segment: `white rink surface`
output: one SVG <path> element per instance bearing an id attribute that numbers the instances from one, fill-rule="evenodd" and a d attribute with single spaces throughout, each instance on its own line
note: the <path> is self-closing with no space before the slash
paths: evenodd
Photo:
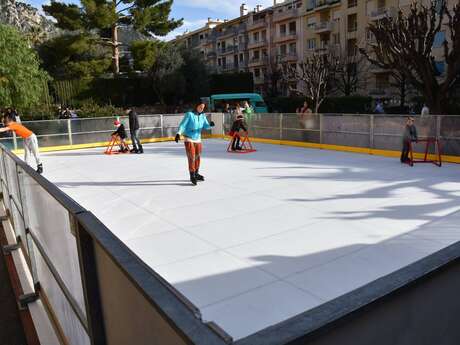
<path id="1" fill-rule="evenodd" d="M 217 140 L 204 141 L 204 148 L 201 172 L 207 179 L 196 187 L 190 185 L 183 146 L 173 142 L 145 145 L 145 155 L 125 155 L 107 156 L 99 149 L 51 153 L 44 155 L 45 176 L 100 219 L 146 263 L 173 285 L 200 309 L 205 321 L 214 321 L 236 340 L 297 315 L 397 270 L 460 240 L 460 166 L 446 164 L 441 168 L 428 164 L 419 164 L 412 168 L 394 159 L 367 155 L 258 144 L 256 153 L 241 155 L 226 153 L 226 142 Z"/>

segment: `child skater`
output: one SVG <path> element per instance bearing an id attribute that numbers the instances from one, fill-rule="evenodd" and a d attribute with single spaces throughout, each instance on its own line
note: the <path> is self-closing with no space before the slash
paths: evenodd
<path id="1" fill-rule="evenodd" d="M 201 102 L 195 106 L 195 110 L 190 112 L 186 112 L 179 126 L 179 130 L 175 137 L 176 144 L 178 143 L 182 134 L 183 134 L 190 175 L 190 180 L 193 185 L 197 185 L 197 181 L 204 181 L 204 177 L 199 174 L 200 163 L 200 159 L 202 148 L 201 133 L 203 129 L 209 129 L 214 126 L 214 121 L 209 123 L 204 112 L 205 104 Z"/>
<path id="2" fill-rule="evenodd" d="M 129 151 L 129 148 L 125 141 L 127 137 L 126 131 L 124 126 L 119 120 L 115 120 L 114 124 L 117 128 L 117 130 L 116 131 L 112 133 L 112 139 L 114 140 L 118 139 L 120 142 L 120 148 L 119 152 L 124 153 Z"/>
<path id="3" fill-rule="evenodd" d="M 14 121 L 10 116 L 6 115 L 3 119 L 4 127 L 0 129 L 0 133 L 8 131 L 13 131 L 19 136 L 23 138 L 24 142 L 24 150 L 25 154 L 24 159 L 27 164 L 29 164 L 29 158 L 31 155 L 34 156 L 37 166 L 36 172 L 42 175 L 43 171 L 43 166 L 40 157 L 38 143 L 36 135 L 26 127 Z"/>
<path id="4" fill-rule="evenodd" d="M 240 137 L 239 132 L 241 129 L 245 132 L 247 132 L 247 129 L 244 123 L 244 119 L 243 115 L 237 115 L 236 119 L 235 120 L 232 125 L 231 131 L 230 131 L 229 135 L 233 137 L 232 141 L 232 145 L 231 147 L 232 151 L 241 150 L 240 143 Z"/>
<path id="5" fill-rule="evenodd" d="M 406 124 L 403 135 L 403 145 L 401 155 L 401 163 L 407 163 L 409 160 L 409 154 L 410 150 L 411 142 L 417 142 L 418 140 L 417 130 L 414 124 L 415 121 L 413 117 L 408 117 L 406 123 Z"/>

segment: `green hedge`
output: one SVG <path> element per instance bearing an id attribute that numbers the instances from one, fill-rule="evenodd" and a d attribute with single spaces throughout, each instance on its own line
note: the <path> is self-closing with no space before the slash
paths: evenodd
<path id="1" fill-rule="evenodd" d="M 361 96 L 346 96 L 344 97 L 329 97 L 325 99 L 319 110 L 321 113 L 368 113 L 372 112 L 372 103 L 373 101 L 371 97 Z M 293 113 L 298 108 L 302 106 L 305 99 L 304 97 L 277 97 L 266 100 L 270 111 L 276 111 L 288 113 Z"/>

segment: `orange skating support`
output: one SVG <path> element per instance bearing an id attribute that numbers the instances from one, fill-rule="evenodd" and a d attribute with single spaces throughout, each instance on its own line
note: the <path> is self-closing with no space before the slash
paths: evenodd
<path id="1" fill-rule="evenodd" d="M 110 155 L 115 154 L 121 154 L 130 153 L 129 145 L 125 144 L 125 151 L 123 152 L 121 152 L 117 149 L 120 147 L 121 143 L 120 139 L 114 136 L 113 135 L 109 144 L 104 152 L 104 154 Z M 115 150 L 114 148 L 115 146 Z"/>
<path id="2" fill-rule="evenodd" d="M 431 163 L 436 165 L 440 167 L 442 166 L 442 157 L 440 141 L 437 137 L 430 137 L 432 138 L 420 139 L 416 143 L 425 143 L 425 149 L 423 159 L 414 159 L 413 143 L 409 140 L 409 149 L 410 147 L 409 156 L 409 161 L 406 163 L 412 166 L 416 163 Z M 430 145 L 433 145 L 435 150 L 434 154 L 435 160 L 428 159 L 429 153 Z"/>
<path id="3" fill-rule="evenodd" d="M 229 144 L 227 148 L 227 152 L 232 153 L 247 153 L 256 152 L 256 149 L 254 149 L 248 136 L 248 132 L 244 132 L 244 135 L 242 136 L 237 132 L 233 132 L 235 133 L 228 133 L 231 137 Z M 240 139 L 240 150 L 232 150 L 232 146 L 233 140 L 235 140 L 239 137 Z"/>

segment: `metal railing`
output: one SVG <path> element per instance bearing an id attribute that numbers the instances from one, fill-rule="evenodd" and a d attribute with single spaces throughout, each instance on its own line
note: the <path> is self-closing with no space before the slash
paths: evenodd
<path id="1" fill-rule="evenodd" d="M 279 140 L 304 141 L 313 143 L 365 147 L 373 149 L 399 150 L 404 123 L 407 115 L 334 114 L 307 115 L 270 113 L 271 114 L 254 114 L 251 124 L 252 136 Z M 113 124 L 114 118 L 96 118 L 92 119 L 57 120 L 25 122 L 23 123 L 38 135 L 39 147 L 59 146 L 63 145 L 71 147 L 83 144 L 104 143 L 108 141 L 111 133 L 115 130 Z M 460 116 L 448 115 L 437 116 L 417 117 L 416 124 L 420 136 L 438 136 L 443 144 L 443 154 L 460 156 Z M 172 114 L 170 115 L 144 115 L 140 117 L 141 130 L 140 135 L 141 139 L 172 137 L 176 134 L 178 126 L 182 118 L 183 114 Z M 22 149 L 22 140 L 11 137 L 0 138 L 0 142 L 11 149 Z M 213 122 L 222 122 L 224 127 L 228 129 L 233 118 L 229 115 L 225 115 L 223 120 L 217 115 Z M 129 123 L 126 117 L 119 118 L 125 125 L 129 133 Z"/>
<path id="2" fill-rule="evenodd" d="M 402 137 L 407 115 L 379 115 L 357 114 L 307 114 L 303 115 L 297 114 L 283 114 L 273 113 L 271 114 L 254 114 L 248 121 L 249 128 L 252 137 L 269 139 L 305 142 L 317 144 L 324 144 L 397 151 L 401 149 Z M 429 137 L 437 137 L 441 140 L 443 155 L 460 156 L 460 116 L 439 116 L 416 117 L 416 125 L 420 138 Z M 232 115 L 225 114 L 223 130 L 227 133 L 231 127 L 233 119 Z"/>
<path id="3" fill-rule="evenodd" d="M 117 118 L 124 124 L 127 131 L 129 132 L 129 122 L 127 116 L 121 117 L 109 117 L 56 120 L 24 121 L 23 124 L 35 133 L 37 136 L 40 147 L 60 146 L 73 146 L 82 144 L 106 142 L 110 139 L 110 134 L 115 131 L 114 122 Z M 176 132 L 183 114 L 157 114 L 153 115 L 140 115 L 139 119 L 141 127 L 140 136 L 144 138 L 156 138 L 174 136 Z M 23 148 L 23 142 L 14 135 L 8 133 L 0 138 L 0 143 L 11 149 L 15 150 Z"/>
<path id="4" fill-rule="evenodd" d="M 129 343 L 134 340 L 136 344 L 151 344 L 152 339 L 164 344 L 225 344 L 224 337 L 215 331 L 213 325 L 202 322 L 199 310 L 182 295 L 138 258 L 93 215 L 28 166 L 6 147 L 0 143 L 0 190 L 7 217 L 14 232 L 17 243 L 9 243 L 16 250 L 21 250 L 26 259 L 26 264 L 34 283 L 34 298 L 28 298 L 26 303 L 33 303 L 40 298 L 49 316 L 49 320 L 62 344 L 76 345 Z M 40 134 L 40 138 L 56 138 L 56 133 Z M 41 129 L 49 129 L 50 122 L 40 122 L 49 124 Z M 163 132 L 171 127 L 163 127 Z"/>

